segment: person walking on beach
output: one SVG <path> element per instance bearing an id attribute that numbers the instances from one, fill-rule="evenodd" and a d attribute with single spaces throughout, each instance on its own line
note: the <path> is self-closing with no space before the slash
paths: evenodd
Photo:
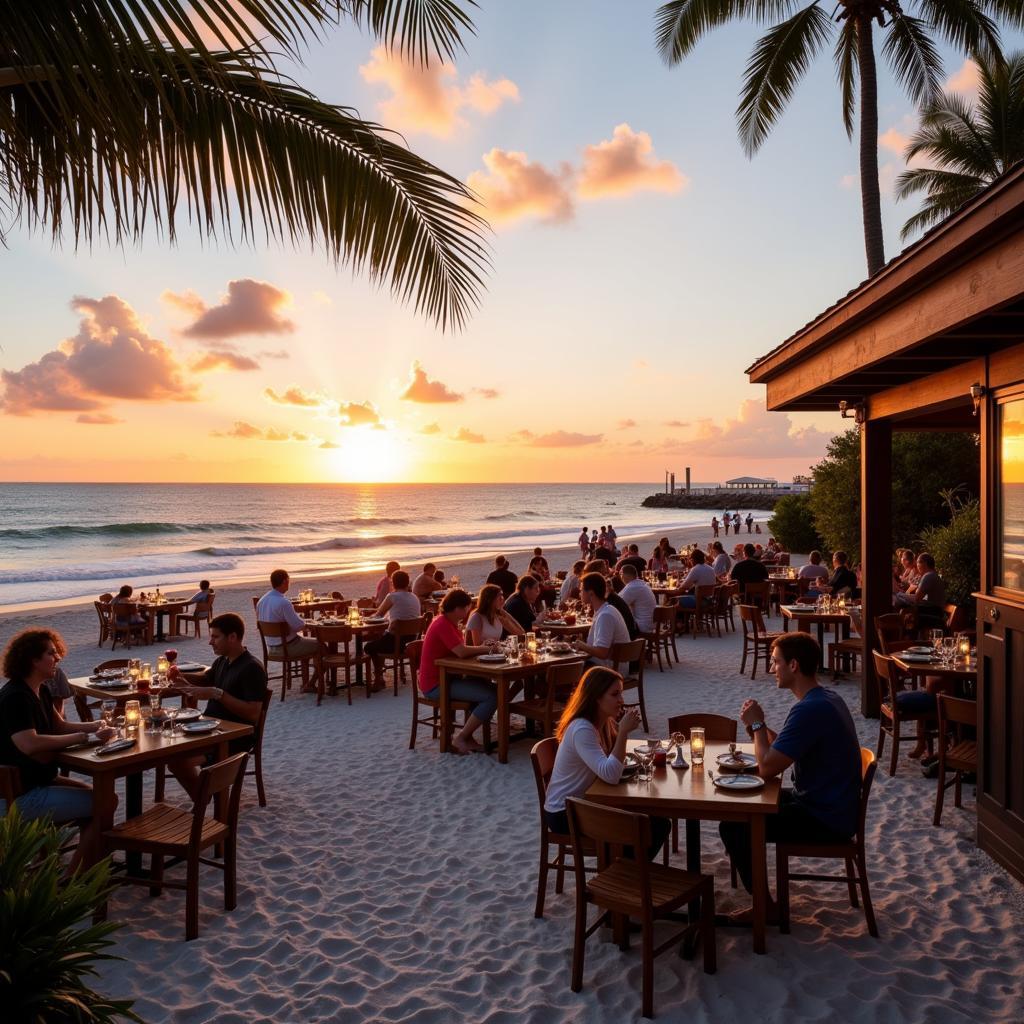
<path id="1" fill-rule="evenodd" d="M 751 534 L 754 521 L 752 513 L 748 513 L 746 519 L 747 533 Z M 740 526 L 739 517 L 737 512 L 736 521 L 736 531 L 738 534 Z"/>
<path id="2" fill-rule="evenodd" d="M 723 522 L 725 534 L 727 537 L 729 533 L 731 522 L 731 518 L 729 513 L 726 510 L 723 515 Z"/>
<path id="3" fill-rule="evenodd" d="M 719 521 L 716 515 L 712 517 L 711 524 L 712 529 L 714 538 L 719 538 Z"/>
<path id="4" fill-rule="evenodd" d="M 588 556 L 590 548 L 590 542 L 588 528 L 584 527 L 578 539 L 578 545 L 580 549 L 581 558 L 586 559 Z"/>

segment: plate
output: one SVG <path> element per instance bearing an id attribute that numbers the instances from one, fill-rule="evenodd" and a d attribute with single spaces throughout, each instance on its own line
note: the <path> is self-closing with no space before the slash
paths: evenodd
<path id="1" fill-rule="evenodd" d="M 751 791 L 763 788 L 765 784 L 765 780 L 759 776 L 744 774 L 734 774 L 736 775 L 718 776 L 713 779 L 714 785 L 723 789 L 738 791 Z"/>
<path id="2" fill-rule="evenodd" d="M 372 617 L 367 617 L 363 619 L 363 623 L 367 625 L 377 625 L 387 623 L 388 621 L 387 617 L 381 616 L 376 616 Z"/>
<path id="3" fill-rule="evenodd" d="M 103 741 L 95 734 L 89 734 L 84 741 L 72 745 L 64 748 L 65 751 L 74 751 L 100 744 Z"/>
<path id="4" fill-rule="evenodd" d="M 504 663 L 506 660 L 506 655 L 502 654 L 485 654 L 477 656 L 477 661 L 488 663 Z"/>
<path id="5" fill-rule="evenodd" d="M 95 688 L 106 690 L 126 690 L 130 689 L 130 681 L 124 680 L 98 679 L 100 680 L 90 680 Z"/>
<path id="6" fill-rule="evenodd" d="M 740 751 L 737 751 L 735 756 L 727 752 L 718 755 L 716 759 L 717 764 L 722 767 L 738 771 L 744 771 L 757 766 L 756 758 L 752 754 Z"/>
<path id="7" fill-rule="evenodd" d="M 436 599 L 441 599 L 445 597 L 448 591 L 445 590 L 438 591 L 434 591 L 431 596 Z"/>
<path id="8" fill-rule="evenodd" d="M 619 782 L 626 781 L 634 777 L 640 767 L 634 762 L 624 763 Z"/>
<path id="9" fill-rule="evenodd" d="M 907 662 L 916 663 L 930 663 L 936 660 L 931 654 L 913 654 L 905 652 L 896 655 L 896 656 Z"/>
<path id="10" fill-rule="evenodd" d="M 96 749 L 95 753 L 98 755 L 108 755 L 128 749 L 134 746 L 136 742 L 136 739 L 122 738 L 113 741 Z"/>
<path id="11" fill-rule="evenodd" d="M 933 647 L 923 646 L 911 646 L 913 647 L 906 648 L 904 653 L 913 654 L 923 654 L 932 655 L 934 651 Z"/>
<path id="12" fill-rule="evenodd" d="M 177 662 L 176 664 L 178 669 L 183 672 L 190 673 L 201 672 L 206 670 L 207 666 L 199 663 L 187 662 Z"/>
<path id="13" fill-rule="evenodd" d="M 792 613 L 805 613 L 812 614 L 817 611 L 816 607 L 812 605 L 802 606 L 787 605 L 782 607 Z"/>
<path id="14" fill-rule="evenodd" d="M 195 721 L 202 717 L 202 712 L 196 708 L 185 708 L 179 710 L 177 716 L 177 721 L 181 723 Z"/>
<path id="15" fill-rule="evenodd" d="M 564 643 L 557 643 L 550 645 L 550 650 L 552 654 L 565 654 L 573 652 L 573 648 L 571 645 Z"/>
<path id="16" fill-rule="evenodd" d="M 219 721 L 212 719 L 201 719 L 194 721 L 186 722 L 183 727 L 183 732 L 191 734 L 204 734 L 213 731 L 219 727 Z"/>

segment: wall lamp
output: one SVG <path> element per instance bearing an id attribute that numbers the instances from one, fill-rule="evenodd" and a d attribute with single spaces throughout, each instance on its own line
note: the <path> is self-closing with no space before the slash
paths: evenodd
<path id="1" fill-rule="evenodd" d="M 851 406 L 846 400 L 841 400 L 838 404 L 839 409 L 842 418 L 854 418 L 855 422 L 859 425 L 864 423 L 866 419 L 866 410 L 863 403 L 856 403 Z"/>
<path id="2" fill-rule="evenodd" d="M 977 416 L 983 398 L 986 392 L 985 387 L 978 383 L 970 385 L 970 394 L 973 404 L 973 415 Z"/>

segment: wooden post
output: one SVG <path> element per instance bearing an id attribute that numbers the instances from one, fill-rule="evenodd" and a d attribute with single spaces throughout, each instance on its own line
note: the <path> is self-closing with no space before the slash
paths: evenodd
<path id="1" fill-rule="evenodd" d="M 892 611 L 892 545 L 891 512 L 892 480 L 892 428 L 889 420 L 867 420 L 861 427 L 861 544 L 863 641 L 861 711 L 866 717 L 878 717 L 879 712 L 872 651 L 881 648 L 874 627 L 874 617 Z"/>

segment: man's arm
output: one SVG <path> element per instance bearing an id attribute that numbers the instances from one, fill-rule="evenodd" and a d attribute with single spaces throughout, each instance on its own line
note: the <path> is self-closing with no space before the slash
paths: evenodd
<path id="1" fill-rule="evenodd" d="M 740 717 L 747 729 L 748 735 L 753 736 L 754 752 L 758 765 L 758 773 L 762 778 L 769 779 L 781 775 L 794 761 L 773 747 L 777 734 L 768 728 L 765 722 L 763 709 L 757 701 L 747 700 L 741 709 Z M 753 725 L 759 725 L 758 729 L 753 729 Z"/>

